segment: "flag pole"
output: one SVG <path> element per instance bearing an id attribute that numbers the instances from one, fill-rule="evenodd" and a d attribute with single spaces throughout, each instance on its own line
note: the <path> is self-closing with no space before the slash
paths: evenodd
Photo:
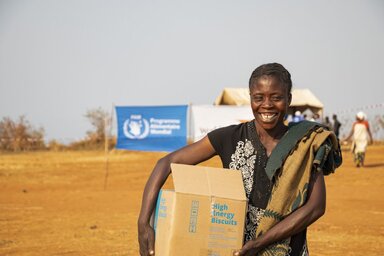
<path id="1" fill-rule="evenodd" d="M 105 117 L 105 141 L 104 145 L 105 159 L 105 169 L 104 186 L 104 190 L 106 190 L 109 173 L 109 139 L 111 136 L 112 126 L 113 120 L 113 116 L 114 104 L 112 104 L 111 114 L 110 117 Z"/>

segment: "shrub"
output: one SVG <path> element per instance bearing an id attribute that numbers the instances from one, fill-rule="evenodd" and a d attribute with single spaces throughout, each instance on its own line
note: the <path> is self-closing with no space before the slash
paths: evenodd
<path id="1" fill-rule="evenodd" d="M 0 150 L 7 151 L 12 151 L 16 152 L 19 151 L 36 150 L 45 149 L 44 136 L 44 128 L 34 128 L 24 116 L 20 116 L 17 120 L 13 120 L 8 117 L 4 117 L 0 122 Z"/>

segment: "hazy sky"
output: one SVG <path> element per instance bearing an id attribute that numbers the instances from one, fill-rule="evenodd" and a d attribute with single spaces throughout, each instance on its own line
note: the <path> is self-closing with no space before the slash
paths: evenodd
<path id="1" fill-rule="evenodd" d="M 0 118 L 7 116 L 14 118 L 24 114 L 35 127 L 44 126 L 48 140 L 53 138 L 66 142 L 82 138 L 91 127 L 84 115 L 89 109 L 102 108 L 111 112 L 112 105 L 140 105 L 211 104 L 224 87 L 246 87 L 251 72 L 259 65 L 269 62 L 281 62 L 291 73 L 295 88 L 309 88 L 324 104 L 326 114 L 384 102 L 384 0 L 296 1 L 248 1 L 208 0 L 180 1 L 48 0 L 0 0 Z"/>

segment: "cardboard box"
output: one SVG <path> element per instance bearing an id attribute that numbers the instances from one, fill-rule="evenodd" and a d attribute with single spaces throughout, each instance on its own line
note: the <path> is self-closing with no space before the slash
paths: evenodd
<path id="1" fill-rule="evenodd" d="M 156 236 L 155 252 L 157 256 L 171 256 L 175 255 L 192 256 L 232 256 L 234 251 L 241 248 L 243 243 L 244 222 L 247 204 L 242 178 L 240 171 L 189 165 L 172 164 L 171 167 L 175 191 L 161 189 L 158 199 L 155 214 L 154 225 Z"/>

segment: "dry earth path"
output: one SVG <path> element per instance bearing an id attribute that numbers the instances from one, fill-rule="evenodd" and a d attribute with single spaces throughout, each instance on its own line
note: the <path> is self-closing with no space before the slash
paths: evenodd
<path id="1" fill-rule="evenodd" d="M 118 151 L 109 153 L 109 170 L 107 187 L 104 191 L 106 160 L 103 152 L 91 151 L 70 151 L 68 152 L 37 152 L 0 155 L 0 255 L 138 255 L 138 251 L 136 223 L 144 184 L 154 164 L 164 154 Z M 353 167 L 351 154 L 347 151 L 343 151 L 344 165 L 334 174 L 326 177 L 327 189 L 327 214 L 309 228 L 308 237 L 311 255 L 382 255 L 384 250 L 384 146 L 370 146 L 367 154 L 366 167 L 360 168 Z M 203 164 L 211 166 L 220 166 L 219 158 L 215 158 Z M 169 181 L 165 186 L 172 187 Z"/>

